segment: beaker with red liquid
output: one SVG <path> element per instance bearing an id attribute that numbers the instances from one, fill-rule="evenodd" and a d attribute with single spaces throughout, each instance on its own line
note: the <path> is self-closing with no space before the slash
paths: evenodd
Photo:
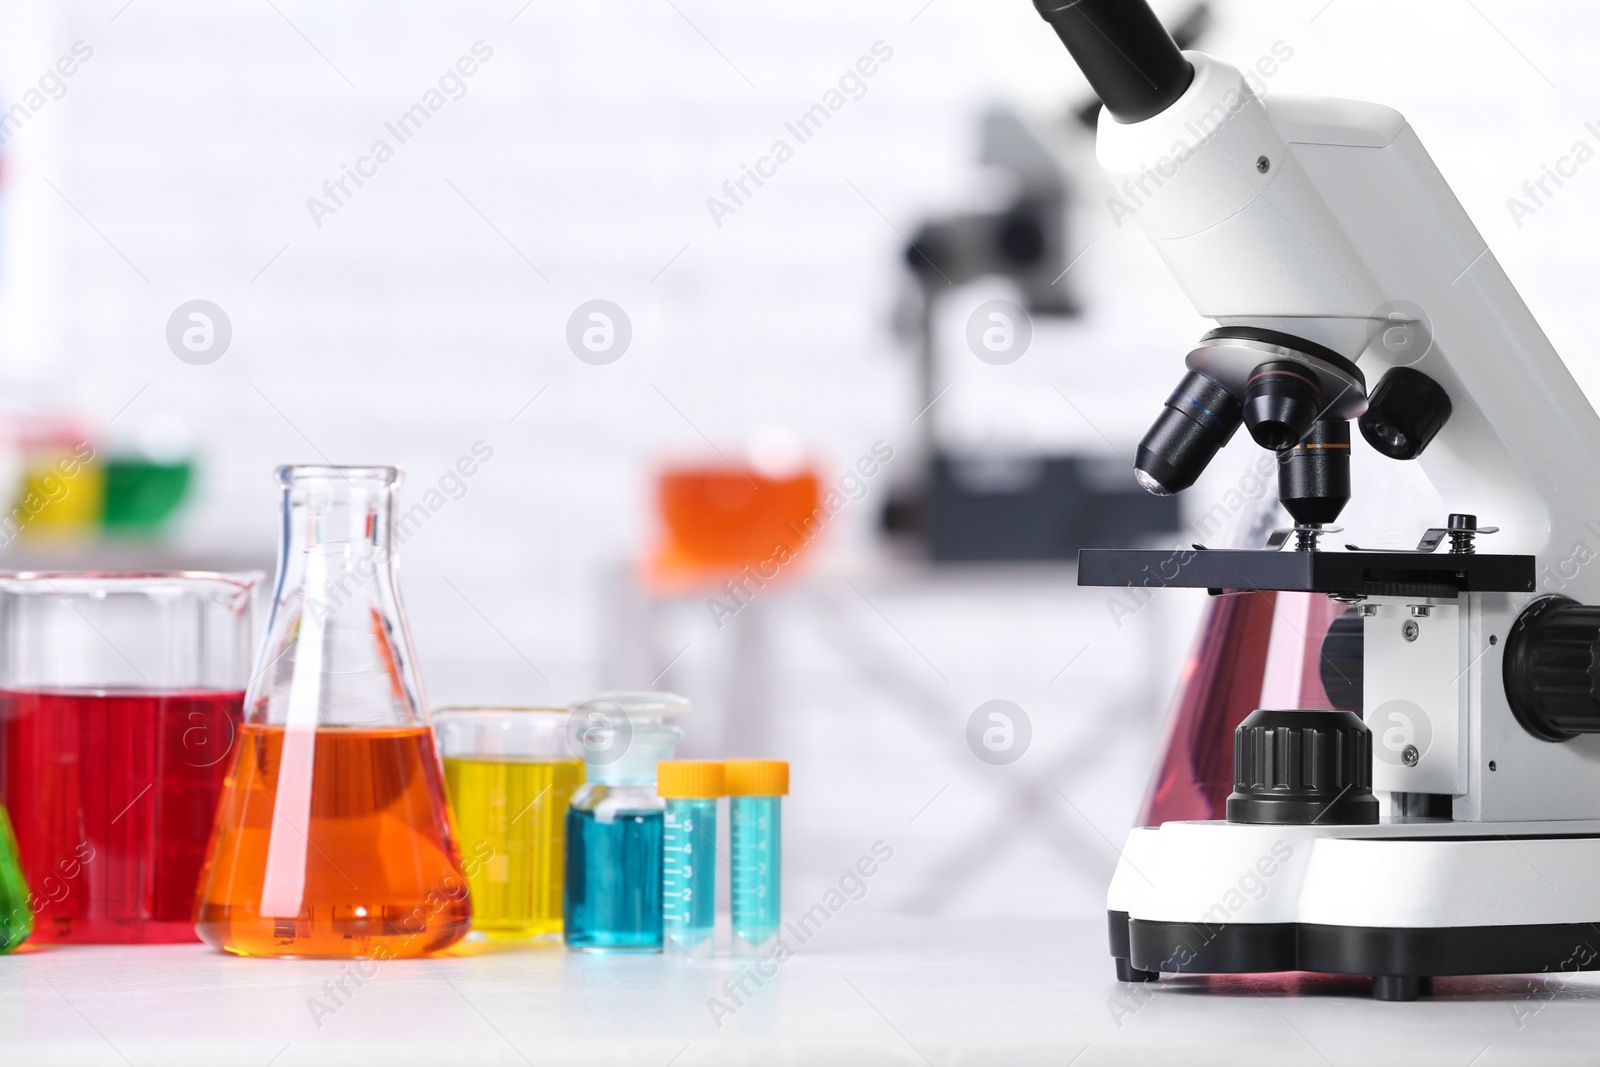
<path id="1" fill-rule="evenodd" d="M 9 810 L 26 881 L 35 943 L 137 943 L 193 941 L 192 911 L 201 867 L 240 719 L 250 659 L 253 591 L 261 576 L 190 572 L 132 573 L 0 572 L 0 800 Z"/>
<path id="2" fill-rule="evenodd" d="M 283 525 L 274 601 L 245 702 L 245 718 L 217 818 L 194 920 L 202 941 L 235 955 L 383 959 L 421 955 L 447 947 L 469 933 L 471 903 L 395 577 L 395 493 L 401 474 L 392 467 L 282 467 Z"/>

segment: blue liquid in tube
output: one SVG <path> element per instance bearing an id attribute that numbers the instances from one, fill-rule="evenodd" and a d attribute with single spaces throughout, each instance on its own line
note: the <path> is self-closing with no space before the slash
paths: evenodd
<path id="1" fill-rule="evenodd" d="M 666 803 L 664 828 L 662 892 L 664 913 L 665 951 L 670 955 L 703 958 L 713 954 L 717 855 L 716 844 L 717 800 L 713 798 L 670 798 Z"/>
<path id="2" fill-rule="evenodd" d="M 734 796 L 730 798 L 731 897 L 734 952 L 741 954 L 759 953 L 776 936 L 780 922 L 781 848 L 781 796 Z"/>

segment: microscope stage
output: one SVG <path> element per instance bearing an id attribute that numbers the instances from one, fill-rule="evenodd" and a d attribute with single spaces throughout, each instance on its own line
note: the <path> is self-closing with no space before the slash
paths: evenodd
<path id="1" fill-rule="evenodd" d="M 1271 590 L 1315 592 L 1352 596 L 1402 596 L 1451 598 L 1467 592 L 1532 592 L 1535 587 L 1535 559 L 1532 555 L 1438 554 L 1410 551 L 1319 551 L 1179 548 L 1158 550 L 1088 549 L 1079 552 L 1078 585 L 1083 586 L 1166 588 L 1204 588 L 1214 592 Z"/>

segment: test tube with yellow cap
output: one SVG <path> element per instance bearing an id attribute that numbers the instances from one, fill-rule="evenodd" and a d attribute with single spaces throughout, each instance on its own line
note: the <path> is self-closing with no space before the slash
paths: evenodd
<path id="1" fill-rule="evenodd" d="M 717 805 L 725 793 L 724 768 L 721 762 L 669 760 L 658 763 L 657 788 L 665 801 L 662 876 L 662 893 L 665 954 L 685 958 L 703 958 L 713 955 L 717 852 Z"/>
<path id="2" fill-rule="evenodd" d="M 730 760 L 725 763 L 725 782 L 730 801 L 731 895 L 734 954 L 757 955 L 764 953 L 775 939 L 780 922 L 781 852 L 781 798 L 789 792 L 789 764 L 783 760 Z"/>

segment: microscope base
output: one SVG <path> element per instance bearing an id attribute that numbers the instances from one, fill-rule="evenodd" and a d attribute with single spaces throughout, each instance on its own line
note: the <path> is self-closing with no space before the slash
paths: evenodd
<path id="1" fill-rule="evenodd" d="M 1120 982 L 1152 982 L 1163 972 L 1188 974 L 1259 973 L 1294 971 L 1373 976 L 1376 1000 L 1413 1000 L 1428 991 L 1432 975 L 1507 974 L 1600 969 L 1600 954 L 1592 947 L 1600 938 L 1592 924 L 1511 925 L 1451 928 L 1391 928 L 1328 926 L 1313 924 L 1242 924 L 1216 928 L 1205 924 L 1131 920 L 1125 912 L 1109 913 L 1112 949 Z"/>
<path id="2" fill-rule="evenodd" d="M 1373 976 L 1376 999 L 1409 1000 L 1428 993 L 1432 976 L 1600 970 L 1600 902 L 1591 889 L 1600 877 L 1600 826 L 1587 822 L 1495 825 L 1447 822 L 1398 822 L 1367 826 L 1258 826 L 1198 821 L 1132 831 L 1109 895 L 1110 946 L 1119 981 L 1153 981 L 1161 974 L 1207 974 L 1297 971 Z"/>

